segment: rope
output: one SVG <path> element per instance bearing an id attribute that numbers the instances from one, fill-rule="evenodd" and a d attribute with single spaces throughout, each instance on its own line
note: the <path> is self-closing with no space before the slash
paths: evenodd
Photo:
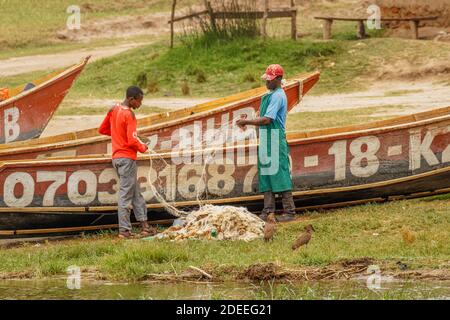
<path id="1" fill-rule="evenodd" d="M 162 204 L 166 211 L 167 211 L 171 214 L 177 217 L 179 217 L 189 214 L 186 212 L 182 211 L 178 209 L 174 206 L 168 203 L 151 182 L 151 176 L 150 176 L 153 166 L 153 159 L 152 155 L 158 155 L 165 163 L 167 166 L 167 162 L 162 158 L 160 154 L 155 153 L 154 151 L 149 148 L 148 150 L 149 152 L 150 169 L 148 172 L 147 177 L 147 181 L 149 186 L 157 201 L 161 204 Z"/>
<path id="2" fill-rule="evenodd" d="M 178 209 L 173 205 L 167 202 L 160 192 L 156 188 L 151 182 L 150 184 L 151 179 L 150 175 L 153 167 L 153 156 L 157 156 L 163 161 L 166 166 L 169 165 L 161 155 L 150 149 L 148 149 L 149 155 L 149 169 L 147 176 L 147 181 L 149 186 L 157 201 L 162 204 L 166 211 L 178 218 L 185 216 L 189 214 L 189 212 L 183 211 Z M 202 172 L 200 178 L 196 184 L 196 201 L 200 209 L 203 208 L 204 205 L 200 198 L 199 183 L 203 180 L 205 184 L 205 194 L 207 197 L 206 178 L 206 168 L 210 161 L 214 158 L 216 151 L 223 147 L 227 140 L 227 135 L 225 135 L 224 143 L 217 144 L 209 156 L 207 157 L 202 169 Z M 227 129 L 230 124 L 234 124 L 234 122 L 240 118 L 236 117 L 231 120 L 227 123 Z M 207 146 L 208 142 L 203 140 L 201 146 Z M 223 132 L 218 129 L 218 133 L 220 134 Z"/>
<path id="3" fill-rule="evenodd" d="M 166 167 L 168 164 L 161 155 L 152 150 L 148 149 L 149 153 L 149 165 L 150 165 L 148 173 L 147 181 L 157 201 L 171 214 L 179 218 L 187 216 L 190 212 L 177 209 L 173 204 L 168 203 L 165 199 L 152 183 L 150 183 L 151 179 L 150 175 L 153 167 L 153 156 L 157 156 L 165 163 Z M 199 183 L 203 181 L 205 186 L 205 197 L 208 197 L 206 175 L 206 167 L 214 158 L 217 150 L 223 147 L 227 142 L 228 138 L 229 125 L 234 125 L 236 120 L 240 119 L 240 117 L 235 117 L 226 124 L 227 130 L 223 142 L 218 139 L 220 143 L 212 144 L 213 149 L 211 153 L 205 160 L 200 178 L 196 184 L 196 201 L 201 211 L 204 205 L 200 197 Z M 299 80 L 299 103 L 301 102 L 303 90 L 303 81 Z M 202 151 L 204 146 L 206 146 L 210 149 L 211 145 L 211 141 L 206 141 L 203 138 L 201 142 Z M 217 132 L 219 135 L 219 139 L 223 132 L 224 131 L 219 129 Z M 214 135 L 211 140 L 216 141 L 216 135 Z M 182 152 L 182 149 L 178 150 Z M 227 206 L 221 206 L 224 208 Z"/>

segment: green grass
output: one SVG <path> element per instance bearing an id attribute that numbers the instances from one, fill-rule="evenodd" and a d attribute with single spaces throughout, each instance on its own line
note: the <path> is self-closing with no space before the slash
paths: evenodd
<path id="1" fill-rule="evenodd" d="M 66 106 L 59 108 L 55 115 L 56 116 L 69 116 L 80 115 L 78 116 L 87 115 L 105 115 L 107 111 L 112 107 L 105 104 L 105 106 L 91 106 L 87 107 L 75 106 Z M 153 106 L 147 107 L 147 106 L 139 109 L 139 114 L 154 114 L 158 113 L 167 112 L 167 109 L 162 108 L 158 107 L 151 107 Z"/>
<path id="2" fill-rule="evenodd" d="M 188 47 L 180 45 L 172 50 L 168 50 L 164 42 L 132 50 L 114 57 L 102 59 L 89 65 L 78 80 L 70 93 L 70 97 L 103 97 L 114 98 L 121 97 L 126 86 L 136 83 L 140 74 L 145 73 L 148 79 L 156 81 L 158 91 L 153 95 L 160 96 L 167 94 L 181 96 L 181 84 L 186 80 L 190 88 L 191 96 L 221 96 L 263 85 L 259 78 L 269 63 L 277 62 L 283 64 L 287 72 L 287 76 L 294 76 L 301 72 L 316 70 L 318 61 L 328 56 L 335 56 L 343 51 L 341 43 L 325 43 L 308 41 L 296 42 L 288 40 L 271 40 L 264 42 L 258 39 L 238 39 L 234 41 L 217 43 L 209 48 L 205 48 L 200 46 Z M 2 79 L 2 86 L 14 86 L 35 78 L 42 73 L 36 72 Z"/>
<path id="3" fill-rule="evenodd" d="M 103 47 L 118 46 L 132 42 L 135 43 L 147 43 L 153 41 L 161 41 L 162 37 L 156 37 L 144 35 L 137 35 L 124 38 L 95 39 L 88 42 L 65 42 L 48 44 L 14 47 L 6 48 L 0 51 L 0 59 L 16 58 L 19 57 L 37 55 L 45 55 L 56 54 L 65 52 L 78 50 L 101 49 Z"/>
<path id="4" fill-rule="evenodd" d="M 422 283 L 412 282 L 407 282 L 394 287 L 384 284 L 382 285 L 383 289 L 375 291 L 369 290 L 364 282 L 344 281 L 339 282 L 327 281 L 319 281 L 315 282 L 291 283 L 291 284 L 267 282 L 262 283 L 254 288 L 251 293 L 252 299 L 273 300 L 375 300 L 403 300 L 426 299 L 435 299 L 442 296 L 437 288 L 433 288 L 431 284 L 425 287 Z M 223 300 L 228 297 L 222 297 Z"/>
<path id="5" fill-rule="evenodd" d="M 26 48 L 37 48 L 58 43 L 55 36 L 57 31 L 65 30 L 67 21 L 69 14 L 65 12 L 70 5 L 79 5 L 81 9 L 81 24 L 107 18 L 120 16 L 136 16 L 154 12 L 169 11 L 171 4 L 168 0 L 124 0 L 112 1 L 106 0 L 84 1 L 60 0 L 48 0 L 44 1 L 36 0 L 24 0 L 19 2 L 12 0 L 4 0 L 0 2 L 2 15 L 0 21 L 0 48 L 2 51 L 8 49 L 18 50 Z M 181 6 L 191 4 L 192 0 L 184 0 Z"/>
<path id="6" fill-rule="evenodd" d="M 292 77 L 302 72 L 317 70 L 321 70 L 321 80 L 309 94 L 316 94 L 351 92 L 365 89 L 374 83 L 363 79 L 370 78 L 379 66 L 381 57 L 385 60 L 408 59 L 408 54 L 417 57 L 423 56 L 439 59 L 448 54 L 448 47 L 442 44 L 398 39 L 369 39 L 361 41 L 345 40 L 324 41 L 318 40 L 303 40 L 295 41 L 284 39 L 270 39 L 264 43 L 261 39 L 243 38 L 225 42 L 218 41 L 207 47 L 199 45 L 187 46 L 179 44 L 172 50 L 168 49 L 166 43 L 162 41 L 89 64 L 70 92 L 67 98 L 105 98 L 116 99 L 121 97 L 126 87 L 137 82 L 140 75 L 145 74 L 152 87 L 148 96 L 183 96 L 182 89 L 183 83 L 187 84 L 191 96 L 217 97 L 227 95 L 262 85 L 260 77 L 269 63 L 278 63 L 284 66 L 287 77 Z M 35 72 L 1 79 L 2 86 L 13 86 L 37 77 L 45 72 Z"/>
<path id="7" fill-rule="evenodd" d="M 400 96 L 417 93 L 421 93 L 424 91 L 420 89 L 416 89 L 418 90 L 397 90 L 389 91 L 384 93 L 385 96 Z"/>
<path id="8" fill-rule="evenodd" d="M 258 79 L 269 63 L 276 62 L 282 63 L 288 72 L 287 76 L 293 76 L 301 72 L 314 70 L 313 62 L 321 57 L 338 54 L 341 50 L 339 44 L 331 43 L 315 43 L 308 41 L 298 43 L 287 40 L 271 40 L 265 43 L 257 39 L 239 39 L 229 42 L 217 43 L 208 48 L 197 46 L 193 47 L 179 46 L 170 51 L 162 47 L 153 46 L 139 49 L 117 57 L 103 60 L 93 65 L 78 82 L 78 86 L 74 89 L 89 95 L 94 87 L 98 89 L 100 95 L 108 96 L 116 92 L 122 92 L 125 83 L 135 83 L 139 73 L 147 73 L 147 78 L 156 81 L 159 90 L 155 95 L 159 96 L 168 93 L 178 96 L 182 96 L 181 85 L 186 79 L 192 96 L 220 96 L 262 85 L 260 81 L 248 81 L 250 75 Z M 204 80 L 198 81 L 204 75 Z"/>
<path id="9" fill-rule="evenodd" d="M 395 263 L 398 259 L 408 264 L 412 270 L 426 268 L 439 268 L 450 259 L 450 235 L 449 194 L 429 199 L 402 201 L 383 204 L 371 204 L 324 212 L 311 212 L 303 215 L 300 221 L 288 224 L 281 225 L 273 243 L 267 244 L 260 240 L 250 242 L 204 241 L 188 241 L 177 243 L 164 240 L 146 241 L 142 240 L 120 241 L 106 235 L 94 236 L 79 240 L 72 240 L 59 243 L 50 243 L 35 247 L 31 245 L 0 251 L 0 274 L 8 274 L 21 273 L 35 278 L 66 274 L 67 266 L 76 265 L 81 266 L 83 272 L 96 271 L 104 278 L 111 280 L 139 281 L 146 279 L 151 273 L 180 273 L 187 270 L 191 265 L 209 270 L 216 279 L 232 279 L 238 272 L 255 263 L 266 263 L 275 262 L 287 267 L 306 266 L 322 267 L 340 260 L 367 257 L 380 261 Z M 316 230 L 308 247 L 296 252 L 291 252 L 290 245 L 301 231 L 303 226 L 311 222 Z M 415 234 L 416 240 L 412 243 L 403 242 L 402 231 L 406 228 Z"/>

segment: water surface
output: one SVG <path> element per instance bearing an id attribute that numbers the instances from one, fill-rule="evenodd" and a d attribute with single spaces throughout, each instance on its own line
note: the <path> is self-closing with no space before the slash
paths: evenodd
<path id="1" fill-rule="evenodd" d="M 430 282 L 424 281 L 394 281 L 382 283 L 380 288 L 369 289 L 365 280 L 325 281 L 289 283 L 266 282 L 256 283 L 194 283 L 190 282 L 168 283 L 157 282 L 137 283 L 116 283 L 85 281 L 81 280 L 79 289 L 76 289 L 77 284 L 69 281 L 69 287 L 74 288 L 69 290 L 66 279 L 55 279 L 53 280 L 0 280 L 0 299 L 137 299 L 288 299 L 450 299 L 450 281 L 434 281 Z"/>

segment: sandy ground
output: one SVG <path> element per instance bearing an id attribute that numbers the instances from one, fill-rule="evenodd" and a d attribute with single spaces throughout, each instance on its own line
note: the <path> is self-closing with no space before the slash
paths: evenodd
<path id="1" fill-rule="evenodd" d="M 450 105 L 450 87 L 432 82 L 435 77 L 440 74 L 445 77 L 449 72 L 448 61 L 431 61 L 427 64 L 403 65 L 404 61 L 400 61 L 395 65 L 388 64 L 385 69 L 381 69 L 376 79 L 367 80 L 376 83 L 370 89 L 354 93 L 315 96 L 307 95 L 303 100 L 301 105 L 295 107 L 292 112 L 312 112 L 331 111 L 369 107 L 387 107 L 380 110 L 380 114 L 393 116 L 407 114 Z M 132 36 L 144 34 L 161 36 L 169 32 L 167 21 L 170 17 L 170 12 L 162 12 L 134 17 L 121 16 L 92 22 L 84 23 L 82 30 L 75 31 L 60 30 L 54 36 L 61 41 L 87 42 L 93 39 L 106 38 L 114 38 L 125 35 Z M 78 62 L 87 55 L 92 55 L 91 61 L 115 55 L 130 49 L 150 43 L 131 43 L 115 46 L 73 51 L 55 54 L 23 57 L 0 60 L 0 76 L 9 76 L 29 72 L 62 67 Z M 104 115 L 91 115 L 89 116 L 57 116 L 52 119 L 44 132 L 43 136 L 53 135 L 70 131 L 75 127 L 79 130 L 97 127 Z M 205 98 L 160 98 L 160 99 L 145 99 L 144 107 L 156 107 L 165 109 L 169 111 L 191 106 L 211 99 Z M 74 105 L 100 107 L 105 106 L 105 111 L 116 101 L 97 99 L 84 99 L 70 104 Z M 366 5 L 353 6 L 358 2 L 351 0 L 342 0 L 343 5 L 332 9 L 339 13 L 341 9 L 347 12 L 351 7 L 355 13 Z M 87 3 L 83 5 L 83 10 L 96 11 L 96 3 Z M 304 5 L 308 12 L 317 10 L 309 6 L 315 1 L 305 1 Z M 418 78 L 423 78 L 430 75 L 428 82 L 412 82 Z M 178 11 L 177 16 L 189 12 L 188 7 Z M 177 23 L 175 31 L 180 32 L 185 26 Z M 285 0 L 274 0 L 276 4 L 284 4 Z M 191 9 L 198 10 L 201 6 L 195 6 Z M 394 75 L 401 77 L 396 79 Z"/>
<path id="2" fill-rule="evenodd" d="M 441 107 L 450 106 L 450 87 L 440 84 L 435 84 L 431 82 L 410 83 L 400 82 L 393 82 L 374 85 L 369 90 L 352 93 L 314 96 L 308 95 L 304 97 L 302 103 L 294 108 L 291 112 L 312 112 L 335 111 L 346 109 L 352 109 L 372 107 L 379 107 L 380 111 L 371 116 L 389 116 L 405 115 Z M 79 130 L 98 127 L 103 118 L 103 114 L 102 115 L 56 116 L 50 122 L 42 136 L 48 136 L 72 131 L 74 126 Z M 142 108 L 149 107 L 156 107 L 172 111 L 180 108 L 189 107 L 212 100 L 212 98 L 157 98 L 153 99 L 146 99 Z M 80 101 L 80 105 L 84 106 L 93 105 L 105 105 L 105 111 L 116 101 L 97 99 L 85 99 Z M 137 112 L 138 118 L 146 116 Z"/>
<path id="3" fill-rule="evenodd" d="M 172 110 L 184 108 L 189 107 L 209 101 L 214 99 L 212 98 L 201 98 L 194 97 L 182 98 L 151 98 L 145 97 L 140 110 L 147 108 L 155 107 Z M 76 100 L 70 100 L 69 104 L 78 106 L 105 106 L 106 109 L 118 102 L 113 99 L 78 99 Z"/>
<path id="4" fill-rule="evenodd" d="M 55 54 L 28 56 L 0 60 L 0 76 L 11 76 L 31 72 L 50 69 L 55 69 L 65 67 L 80 62 L 85 57 L 90 55 L 92 56 L 90 62 L 107 57 L 113 56 L 136 47 L 149 44 L 150 43 L 130 43 L 108 47 L 104 47 L 92 49 L 84 49 Z"/>
<path id="5" fill-rule="evenodd" d="M 74 131 L 71 129 L 75 127 L 79 130 L 94 128 L 99 126 L 105 115 L 77 115 L 75 116 L 56 116 L 52 118 L 43 133 L 42 137 L 54 135 Z M 152 107 L 156 107 L 166 109 L 169 111 L 182 108 L 191 107 L 198 104 L 212 100 L 211 98 L 157 98 L 153 99 L 145 99 L 141 108 Z M 105 105 L 105 114 L 110 107 L 117 101 L 113 100 L 93 99 L 84 99 L 79 101 L 80 105 L 85 106 L 93 105 L 97 106 L 101 105 Z M 141 118 L 147 116 L 144 114 L 140 114 L 137 110 L 137 118 Z"/>
<path id="6" fill-rule="evenodd" d="M 170 12 L 161 12 L 146 15 L 132 16 L 120 16 L 89 22 L 84 22 L 80 30 L 61 30 L 56 34 L 56 38 L 63 41 L 88 42 L 95 39 L 114 38 L 124 38 L 142 35 L 151 36 L 158 36 L 166 34 L 170 34 L 170 24 L 167 23 L 170 18 Z M 180 22 L 175 25 L 175 30 L 178 32 L 182 30 L 183 26 Z"/>
<path id="7" fill-rule="evenodd" d="M 430 82 L 418 82 L 414 83 L 402 82 L 381 82 L 372 86 L 369 90 L 345 94 L 337 94 L 316 96 L 306 95 L 303 100 L 302 104 L 294 108 L 293 112 L 303 112 L 307 111 L 311 112 L 332 111 L 344 109 L 351 109 L 367 107 L 397 107 L 389 111 L 389 115 L 400 115 L 413 113 L 435 108 L 440 107 L 450 106 L 450 87 L 442 84 L 437 84 Z"/>

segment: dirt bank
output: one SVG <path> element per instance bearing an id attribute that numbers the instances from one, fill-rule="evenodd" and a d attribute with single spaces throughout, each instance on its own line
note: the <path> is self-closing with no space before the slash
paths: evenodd
<path id="1" fill-rule="evenodd" d="M 131 43 L 108 47 L 103 47 L 92 49 L 84 49 L 55 54 L 28 56 L 0 60 L 0 76 L 11 76 L 36 71 L 61 68 L 80 62 L 85 57 L 91 55 L 91 62 L 107 57 L 113 56 L 128 50 L 141 46 L 150 44 L 148 41 L 143 43 Z"/>
<path id="2" fill-rule="evenodd" d="M 85 22 L 80 30 L 69 30 L 65 29 L 57 32 L 55 36 L 58 40 L 74 42 L 88 42 L 96 39 L 113 38 L 124 38 L 143 35 L 154 36 L 163 35 L 170 32 L 170 26 L 167 22 L 170 18 L 170 13 L 166 12 L 159 13 L 143 16 L 117 16 L 119 17 L 105 19 L 93 22 Z M 182 27 L 178 24 L 176 28 L 177 31 Z"/>
<path id="3" fill-rule="evenodd" d="M 354 93 L 313 96 L 309 95 L 305 96 L 301 105 L 294 108 L 292 112 L 299 112 L 306 111 L 310 112 L 333 111 L 345 109 L 355 109 L 365 107 L 390 107 L 389 115 L 404 115 L 450 105 L 450 87 L 446 85 L 429 82 L 386 82 L 380 81 L 372 86 L 369 90 Z"/>
<path id="4" fill-rule="evenodd" d="M 80 99 L 78 100 L 68 101 L 71 107 L 69 108 L 73 108 L 90 106 L 97 110 L 100 109 L 98 115 L 77 115 L 55 116 L 52 118 L 44 131 L 41 137 L 51 136 L 72 131 L 74 126 L 79 130 L 94 128 L 98 127 L 103 119 L 108 109 L 118 101 L 110 99 Z M 165 109 L 168 111 L 172 111 L 177 109 L 191 107 L 211 100 L 211 98 L 146 98 L 141 108 L 145 110 L 146 108 L 151 109 L 155 109 L 160 112 Z M 137 118 L 141 118 L 149 115 L 138 112 L 137 113 Z"/>
<path id="5" fill-rule="evenodd" d="M 304 112 L 312 112 L 335 111 L 347 109 L 355 109 L 373 107 L 380 107 L 380 112 L 371 116 L 394 116 L 405 115 L 450 105 L 450 86 L 428 82 L 407 83 L 401 82 L 391 82 L 389 83 L 378 83 L 366 91 L 344 94 L 334 94 L 317 96 L 309 95 L 304 97 L 302 103 L 294 108 L 291 113 Z M 56 116 L 52 118 L 42 135 L 43 137 L 68 132 L 75 126 L 80 130 L 98 127 L 109 107 L 117 101 L 110 99 L 82 99 L 67 101 L 71 108 L 91 106 L 96 109 L 100 109 L 98 115 L 74 115 Z M 153 108 L 159 112 L 163 110 L 172 111 L 177 109 L 189 107 L 212 100 L 212 98 L 149 98 L 144 100 L 143 110 L 147 108 Z M 138 118 L 147 116 L 137 111 Z"/>
<path id="6" fill-rule="evenodd" d="M 302 266 L 289 267 L 273 263 L 258 263 L 243 267 L 236 267 L 232 266 L 209 268 L 188 267 L 185 271 L 176 273 L 170 271 L 148 274 L 139 280 L 139 282 L 157 281 L 166 282 L 222 282 L 227 281 L 244 282 L 279 281 L 277 282 L 339 280 L 366 280 L 374 272 L 370 271 L 375 268 L 380 271 L 380 276 L 384 279 L 390 281 L 416 280 L 450 281 L 450 270 L 447 265 L 437 269 L 426 268 L 410 269 L 408 265 L 401 263 L 401 269 L 398 262 L 392 261 L 378 261 L 365 257 L 355 259 L 345 259 L 322 267 Z M 31 279 L 35 279 L 36 275 L 32 272 L 8 272 L 0 273 L 0 280 Z M 82 268 L 83 279 L 91 281 L 105 281 L 109 278 L 94 268 Z"/>

